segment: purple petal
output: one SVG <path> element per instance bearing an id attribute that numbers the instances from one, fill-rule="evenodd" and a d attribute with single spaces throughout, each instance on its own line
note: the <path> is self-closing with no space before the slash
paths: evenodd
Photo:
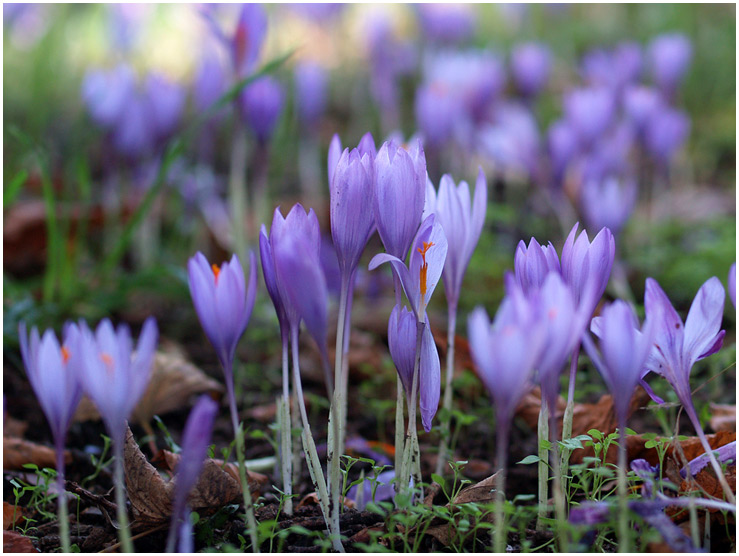
<path id="1" fill-rule="evenodd" d="M 682 350 L 682 354 L 685 364 L 691 367 L 696 360 L 716 352 L 720 347 L 723 336 L 717 339 L 722 321 L 725 301 L 725 294 L 723 286 L 718 278 L 712 277 L 700 288 L 690 308 L 685 324 Z"/>
<path id="2" fill-rule="evenodd" d="M 423 426 L 426 432 L 430 432 L 432 425 L 432 421 L 438 408 L 440 396 L 440 361 L 436 345 L 428 323 L 424 328 L 422 339 L 420 368 L 419 379 L 419 386 L 420 398 L 419 403 Z"/>

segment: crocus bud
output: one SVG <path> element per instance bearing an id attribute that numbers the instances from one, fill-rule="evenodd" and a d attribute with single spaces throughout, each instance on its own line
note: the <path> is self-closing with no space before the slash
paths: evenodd
<path id="1" fill-rule="evenodd" d="M 238 256 L 234 254 L 229 262 L 225 262 L 220 265 L 210 265 L 204 255 L 198 252 L 188 263 L 189 288 L 195 309 L 205 333 L 215 350 L 224 369 L 229 369 L 233 363 L 236 347 L 247 326 L 255 302 L 257 285 L 256 266 L 256 259 L 253 252 L 250 253 L 250 271 L 248 287 L 246 283 L 243 270 Z"/>
<path id="2" fill-rule="evenodd" d="M 286 339 L 289 332 L 289 324 L 285 307 L 280 294 L 274 263 L 274 259 L 272 251 L 272 246 L 265 226 L 262 224 L 259 241 L 261 264 L 264 279 L 268 294 L 273 303 L 277 315 L 282 338 Z"/>
<path id="3" fill-rule="evenodd" d="M 326 70 L 314 62 L 304 62 L 296 66 L 294 75 L 296 99 L 300 120 L 304 125 L 311 126 L 315 125 L 324 113 L 326 107 L 328 82 Z"/>
<path id="4" fill-rule="evenodd" d="M 282 111 L 284 103 L 284 92 L 282 87 L 276 80 L 269 76 L 265 76 L 250 84 L 243 90 L 240 98 L 242 113 L 260 143 L 267 143 L 271 137 Z"/>
<path id="5" fill-rule="evenodd" d="M 230 40 L 230 48 L 233 62 L 236 73 L 239 77 L 245 77 L 253 67 L 257 59 L 266 35 L 267 27 L 266 13 L 262 4 L 246 3 L 242 5 L 236 28 Z"/>
<path id="6" fill-rule="evenodd" d="M 660 164 L 667 165 L 688 137 L 690 129 L 690 119 L 684 112 L 669 108 L 664 108 L 656 111 L 648 121 L 646 129 L 645 142 L 650 153 L 657 159 Z"/>
<path id="7" fill-rule="evenodd" d="M 330 186 L 330 201 L 331 233 L 342 273 L 348 277 L 356 268 L 365 246 L 375 228 L 374 214 L 370 209 L 374 204 L 375 189 L 374 184 L 374 160 L 370 154 L 361 155 L 358 149 L 349 150 L 345 149 L 335 168 Z"/>
<path id="8" fill-rule="evenodd" d="M 388 341 L 390 353 L 397 370 L 405 391 L 409 405 L 416 402 L 411 399 L 413 374 L 416 356 L 417 330 L 417 319 L 413 312 L 396 305 L 391 313 L 388 325 Z M 420 411 L 424 428 L 428 433 L 431 429 L 432 421 L 438 408 L 440 396 L 440 362 L 438 352 L 429 326 L 425 326 L 422 337 L 418 383 L 419 401 Z"/>
<path id="9" fill-rule="evenodd" d="M 374 212 L 378 233 L 388 253 L 404 261 L 420 223 L 424 205 L 426 181 L 426 163 L 423 149 L 419 141 L 408 151 L 393 142 L 384 143 L 378 152 L 375 161 L 375 177 L 376 189 Z"/>
<path id="10" fill-rule="evenodd" d="M 549 242 L 548 246 L 541 246 L 536 239 L 531 237 L 528 248 L 522 239 L 519 243 L 514 256 L 514 269 L 516 282 L 526 296 L 537 289 L 541 288 L 547 275 L 551 272 L 561 274 L 559 257 L 553 245 Z"/>
<path id="11" fill-rule="evenodd" d="M 594 142 L 609 126 L 613 118 L 615 110 L 615 105 L 612 92 L 602 87 L 594 87 L 590 88 L 582 88 L 571 91 L 565 96 L 564 107 L 566 118 L 578 134 L 581 145 L 585 147 Z"/>
<path id="12" fill-rule="evenodd" d="M 538 94 L 546 85 L 549 79 L 551 68 L 551 53 L 546 46 L 535 43 L 522 43 L 513 48 L 511 55 L 511 68 L 516 87 L 524 96 L 532 97 Z"/>
<path id="13" fill-rule="evenodd" d="M 657 85 L 670 99 L 684 77 L 692 58 L 692 46 L 690 40 L 684 35 L 677 33 L 671 33 L 658 36 L 649 45 L 648 52 L 651 70 Z"/>
<path id="14" fill-rule="evenodd" d="M 623 99 L 624 110 L 629 120 L 635 127 L 640 134 L 644 133 L 649 120 L 655 112 L 661 108 L 663 102 L 659 94 L 655 89 L 644 86 L 633 86 L 626 89 Z"/>
<path id="15" fill-rule="evenodd" d="M 150 108 L 150 114 L 153 131 L 158 139 L 164 139 L 170 136 L 176 129 L 180 121 L 183 112 L 185 101 L 185 93 L 182 87 L 170 81 L 162 75 L 156 73 L 152 73 L 147 76 L 145 84 L 145 92 Z"/>
<path id="16" fill-rule="evenodd" d="M 214 51 L 207 50 L 200 62 L 196 70 L 194 82 L 193 96 L 195 106 L 199 112 L 205 111 L 210 107 L 224 95 L 227 87 L 225 71 L 223 65 Z"/>
<path id="17" fill-rule="evenodd" d="M 423 135 L 425 143 L 434 147 L 439 148 L 452 138 L 457 124 L 460 118 L 465 117 L 461 112 L 459 98 L 453 94 L 446 83 L 440 82 L 421 85 L 416 91 L 415 104 L 415 115 L 418 128 Z"/>
<path id="18" fill-rule="evenodd" d="M 116 330 L 108 319 L 101 320 L 94 333 L 82 321 L 80 325 L 80 339 L 78 344 L 82 358 L 81 373 L 84 391 L 95 404 L 114 442 L 119 445 L 123 442 L 126 427 L 125 423 L 145 391 L 149 381 L 157 341 L 158 333 L 155 320 L 150 317 L 145 321 L 134 353 L 134 346 L 128 326 L 120 325 Z"/>

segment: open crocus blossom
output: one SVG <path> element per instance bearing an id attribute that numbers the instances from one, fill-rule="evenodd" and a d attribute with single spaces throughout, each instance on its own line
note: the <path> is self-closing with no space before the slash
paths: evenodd
<path id="1" fill-rule="evenodd" d="M 450 175 L 444 175 L 440 182 L 438 196 L 431 185 L 427 182 L 425 213 L 434 212 L 443 229 L 450 247 L 447 254 L 443 277 L 447 300 L 456 307 L 460 294 L 464 275 L 483 228 L 487 205 L 487 186 L 484 173 L 479 169 L 473 202 L 471 199 L 468 185 L 464 180 L 456 187 Z"/>
<path id="2" fill-rule="evenodd" d="M 158 334 L 155 318 L 149 317 L 144 324 L 135 351 L 129 328 L 125 325 L 119 325 L 116 330 L 108 319 L 102 320 L 93 333 L 83 321 L 80 326 L 81 332 L 79 344 L 80 354 L 83 360 L 80 366 L 84 391 L 94 402 L 114 442 L 123 442 L 125 430 L 125 423 L 146 389 L 149 381 Z"/>
<path id="3" fill-rule="evenodd" d="M 411 398 L 413 375 L 416 355 L 417 329 L 417 320 L 413 312 L 404 307 L 395 305 L 388 323 L 388 340 L 390 353 L 404 388 L 409 405 L 414 402 Z M 429 327 L 425 325 L 422 337 L 418 383 L 419 395 L 419 404 L 423 425 L 426 432 L 431 430 L 432 421 L 438 408 L 440 396 L 440 360 L 434 339 Z"/>
<path id="4" fill-rule="evenodd" d="M 614 400 L 614 406 L 620 429 L 625 426 L 629 405 L 633 392 L 641 378 L 644 365 L 652 347 L 652 322 L 648 318 L 640 330 L 638 321 L 630 306 L 622 300 L 618 300 L 604 308 L 601 315 L 593 319 L 591 329 L 600 339 L 600 357 L 592 342 L 586 340 L 584 344 L 587 352 L 601 374 Z"/>
<path id="5" fill-rule="evenodd" d="M 416 141 L 409 151 L 393 141 L 383 143 L 375 159 L 375 177 L 376 191 L 374 203 L 374 214 L 378 232 L 388 254 L 405 261 L 414 236 L 420 223 L 424 207 L 426 184 L 426 160 L 420 141 Z"/>
<path id="6" fill-rule="evenodd" d="M 248 288 L 246 283 L 242 267 L 237 255 L 233 255 L 230 261 L 220 265 L 210 264 L 202 253 L 198 252 L 188 263 L 189 288 L 195 309 L 205 333 L 215 350 L 224 369 L 230 368 L 233 363 L 236 347 L 248 324 L 255 301 L 257 284 L 255 253 L 250 253 L 250 270 Z"/>
<path id="7" fill-rule="evenodd" d="M 383 263 L 390 262 L 398 276 L 415 315 L 418 321 L 425 321 L 425 309 L 428 304 L 444 268 L 448 245 L 447 238 L 441 225 L 432 213 L 423 221 L 413 242 L 413 249 L 411 253 L 408 268 L 400 258 L 387 253 L 378 254 L 370 261 L 369 270 L 373 270 Z"/>
<path id="8" fill-rule="evenodd" d="M 374 180 L 374 158 L 371 153 L 366 152 L 362 154 L 359 149 L 345 149 L 333 170 L 330 185 L 330 201 L 331 233 L 343 279 L 347 280 L 356 268 L 367 242 L 375 229 L 374 213 L 368 208 L 373 206 L 375 193 Z"/>
<path id="9" fill-rule="evenodd" d="M 579 223 L 575 223 L 562 248 L 561 269 L 563 279 L 570 289 L 575 301 L 587 316 L 591 315 L 604 292 L 609 279 L 615 255 L 615 242 L 611 231 L 607 228 L 601 229 L 591 243 L 585 229 L 575 238 Z"/>
<path id="10" fill-rule="evenodd" d="M 724 288 L 718 278 L 712 277 L 701 286 L 692 304 L 684 324 L 665 293 L 654 279 L 648 278 L 646 282 L 645 303 L 646 318 L 655 320 L 654 346 L 645 368 L 662 376 L 670 383 L 697 433 L 704 449 L 709 456 L 712 466 L 728 500 L 734 504 L 735 498 L 714 456 L 703 431 L 693 403 L 690 385 L 690 373 L 695 362 L 717 352 L 722 346 L 725 331 L 720 329 L 724 310 L 725 296 Z"/>
<path id="11" fill-rule="evenodd" d="M 199 478 L 210 441 L 213 424 L 218 411 L 218 404 L 206 395 L 202 395 L 198 400 L 188 416 L 183 432 L 181 457 L 177 466 L 176 485 L 170 530 L 167 542 L 167 552 L 174 552 L 176 540 L 179 536 L 179 553 L 193 553 L 192 538 L 192 526 L 189 519 L 189 512 L 187 506 L 187 498 Z"/>

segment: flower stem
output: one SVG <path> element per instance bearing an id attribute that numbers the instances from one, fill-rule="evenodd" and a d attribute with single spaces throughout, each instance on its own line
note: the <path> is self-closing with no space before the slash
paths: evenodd
<path id="1" fill-rule="evenodd" d="M 412 469 L 419 460 L 419 455 L 417 452 L 418 443 L 413 441 L 416 427 L 416 410 L 418 394 L 418 388 L 422 338 L 425 325 L 425 321 L 417 321 L 417 329 L 416 346 L 412 386 L 408 412 L 408 423 L 406 433 L 405 446 L 403 452 L 403 461 L 401 465 L 401 489 L 407 489 L 409 486 Z"/>
<path id="2" fill-rule="evenodd" d="M 445 417 L 441 422 L 441 441 L 438 454 L 435 473 L 441 476 L 447 468 L 446 464 L 449 457 L 449 442 L 451 434 L 452 406 L 452 400 L 453 396 L 452 385 L 454 366 L 455 337 L 457 310 L 457 303 L 454 301 L 449 303 L 448 310 L 448 331 L 446 371 L 446 377 L 443 404 L 442 406 Z"/>
<path id="3" fill-rule="evenodd" d="M 396 390 L 395 436 L 395 446 L 394 467 L 396 474 L 396 480 L 394 484 L 395 491 L 399 493 L 401 483 L 399 474 L 401 471 L 404 447 L 404 412 L 405 392 L 399 375 L 397 375 Z M 400 307 L 401 303 L 401 284 L 397 273 L 393 272 L 394 285 L 396 306 Z"/>
<path id="4" fill-rule="evenodd" d="M 566 503 L 563 488 L 560 461 L 560 457 L 557 430 L 556 415 L 555 411 L 551 411 L 549 415 L 549 429 L 552 447 L 553 479 L 553 493 L 556 524 L 556 531 L 558 532 L 559 548 L 559 552 L 568 552 L 568 534 L 566 528 Z M 552 408 L 556 407 L 552 404 Z"/>
<path id="5" fill-rule="evenodd" d="M 297 399 L 303 424 L 302 438 L 308 467 L 319 502 L 331 539 L 334 550 L 338 552 L 345 552 L 340 537 L 340 526 L 337 513 L 337 522 L 332 521 L 333 514 L 330 510 L 330 502 L 329 493 L 318 456 L 314 440 L 311 431 L 303 395 L 299 366 L 298 333 L 298 327 L 292 327 L 291 338 L 293 362 L 293 378 L 295 395 Z"/>
<path id="6" fill-rule="evenodd" d="M 626 553 L 631 552 L 630 541 L 631 532 L 629 526 L 629 520 L 627 492 L 627 465 L 628 467 L 626 444 L 626 430 L 625 419 L 619 425 L 618 477 L 619 517 L 619 552 Z"/>
<path id="7" fill-rule="evenodd" d="M 549 468 L 548 467 L 548 451 L 545 446 L 545 441 L 548 441 L 549 435 L 549 429 L 548 410 L 546 402 L 542 396 L 537 430 L 538 442 L 538 511 L 536 527 L 536 531 L 543 531 L 545 527 L 544 521 L 547 517 Z"/>
<path id="8" fill-rule="evenodd" d="M 283 388 L 282 397 L 279 406 L 280 410 L 281 458 L 281 468 L 285 500 L 283 510 L 286 515 L 292 515 L 293 511 L 292 490 L 292 468 L 293 464 L 292 451 L 292 431 L 290 413 L 289 378 L 289 336 L 285 331 L 282 335 L 282 374 Z"/>
<path id="9" fill-rule="evenodd" d="M 246 253 L 247 243 L 245 228 L 245 223 L 247 210 L 246 177 L 247 170 L 246 166 L 248 145 L 247 140 L 247 131 L 243 122 L 236 118 L 234 122 L 233 139 L 230 163 L 229 186 L 229 203 L 231 210 L 232 229 L 234 250 L 240 258 Z"/>
<path id="10" fill-rule="evenodd" d="M 245 508 L 247 529 L 254 552 L 259 552 L 259 546 L 257 534 L 257 528 L 250 488 L 247 479 L 244 452 L 244 434 L 239 422 L 235 399 L 234 388 L 233 366 L 231 363 L 230 368 L 224 368 L 224 372 L 228 398 L 229 398 L 230 413 L 236 441 L 236 452 L 239 471 L 239 476 L 242 489 L 243 501 Z"/>
<path id="11" fill-rule="evenodd" d="M 71 553 L 67 499 L 65 485 L 64 445 L 63 442 L 58 442 L 56 448 L 56 458 L 57 478 L 56 476 L 58 495 L 57 501 L 58 503 L 58 515 L 62 552 Z"/>
<path id="12" fill-rule="evenodd" d="M 564 441 L 571 438 L 572 434 L 572 428 L 574 412 L 574 394 L 576 379 L 576 374 L 578 366 L 578 360 L 581 347 L 580 342 L 578 342 L 573 352 L 571 359 L 567 402 L 563 418 L 562 433 L 562 440 Z M 566 480 L 571 450 L 563 447 L 562 452 L 561 464 L 563 480 Z"/>
<path id="13" fill-rule="evenodd" d="M 118 525 L 119 525 L 118 534 L 122 552 L 133 553 L 134 549 L 129 530 L 128 519 L 126 504 L 124 469 L 124 444 L 123 439 L 119 435 L 114 441 L 115 462 L 114 463 L 114 478 Z"/>
<path id="14" fill-rule="evenodd" d="M 497 431 L 498 435 L 496 453 L 498 471 L 496 481 L 495 524 L 494 552 L 501 553 L 506 551 L 507 538 L 507 534 L 504 511 L 506 478 L 507 468 L 507 453 L 510 421 L 506 422 L 499 413 L 497 420 Z"/>
<path id="15" fill-rule="evenodd" d="M 715 457 L 713 450 L 710 446 L 704 433 L 694 407 L 692 404 L 683 404 L 686 412 L 697 433 L 703 448 L 708 457 L 715 474 L 723 490 L 726 500 L 732 504 L 736 504 L 735 497 L 718 462 Z"/>

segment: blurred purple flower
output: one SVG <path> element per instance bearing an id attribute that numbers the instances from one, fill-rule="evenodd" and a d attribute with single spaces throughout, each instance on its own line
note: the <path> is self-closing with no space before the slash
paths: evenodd
<path id="1" fill-rule="evenodd" d="M 404 388 L 409 406 L 413 403 L 411 399 L 413 375 L 416 355 L 417 329 L 417 316 L 405 307 L 395 305 L 388 322 L 388 341 L 390 353 Z M 432 421 L 438 408 L 440 396 L 440 360 L 434 339 L 429 326 L 424 326 L 422 338 L 418 381 L 419 403 L 423 426 L 426 432 L 431 431 Z"/>
<path id="2" fill-rule="evenodd" d="M 652 40 L 648 48 L 648 53 L 651 71 L 654 77 L 656 84 L 667 97 L 671 98 L 683 79 L 691 61 L 692 55 L 692 46 L 690 41 L 685 35 L 678 33 L 671 33 L 661 35 Z"/>
<path id="3" fill-rule="evenodd" d="M 303 124 L 307 126 L 315 126 L 318 122 L 326 109 L 328 90 L 328 76 L 326 70 L 316 63 L 307 61 L 297 65 L 294 70 L 295 88 L 295 93 L 299 116 Z"/>
<path id="4" fill-rule="evenodd" d="M 404 262 L 420 223 L 424 205 L 426 185 L 426 163 L 424 151 L 419 140 L 408 151 L 403 147 L 391 141 L 383 144 L 375 159 L 375 182 L 374 215 L 378 233 L 388 253 Z"/>
<path id="5" fill-rule="evenodd" d="M 63 345 L 60 345 L 53 331 L 49 329 L 41 336 L 34 326 L 28 336 L 25 321 L 19 324 L 19 337 L 21 353 L 27 376 L 50 427 L 57 452 L 63 449 L 65 437 L 71 421 L 82 394 L 81 375 L 80 367 L 82 363 L 79 342 L 80 331 L 76 325 L 69 323 L 65 325 Z"/>
<path id="6" fill-rule="evenodd" d="M 690 127 L 690 119 L 684 112 L 666 107 L 654 112 L 647 122 L 645 141 L 649 151 L 662 165 L 667 165 L 677 151 L 684 143 L 689 135 Z"/>
<path id="7" fill-rule="evenodd" d="M 116 68 L 109 70 L 93 69 L 86 72 L 82 85 L 82 98 L 88 111 L 95 122 L 103 128 L 110 129 L 126 114 L 126 107 L 129 99 L 135 92 L 135 77 L 132 69 L 127 64 L 120 64 Z"/>
<path id="8" fill-rule="evenodd" d="M 703 453 L 689 462 L 686 468 L 681 469 L 680 472 L 681 477 L 685 478 L 687 475 L 688 470 L 691 476 L 695 476 L 710 463 L 710 460 L 707 453 Z M 719 463 L 736 462 L 736 441 L 732 441 L 716 449 L 714 452 Z"/>
<path id="9" fill-rule="evenodd" d="M 267 19 L 265 10 L 263 5 L 246 3 L 242 5 L 235 31 L 229 42 L 234 66 L 237 77 L 244 77 L 252 70 L 257 59 L 267 31 Z"/>
<path id="10" fill-rule="evenodd" d="M 470 37 L 475 30 L 477 19 L 476 9 L 471 4 L 421 4 L 415 5 L 423 38 L 431 41 L 443 43 L 458 43 Z"/>
<path id="11" fill-rule="evenodd" d="M 514 269 L 516 282 L 526 296 L 543 286 L 545 279 L 550 272 L 561 274 L 559 257 L 551 242 L 546 246 L 540 245 L 534 237 L 531 237 L 528 248 L 523 240 L 518 243 L 514 258 Z"/>
<path id="12" fill-rule="evenodd" d="M 625 113 L 629 120 L 635 127 L 638 133 L 642 135 L 644 134 L 648 123 L 653 114 L 661 108 L 663 101 L 657 90 L 645 86 L 639 85 L 627 88 L 624 93 L 623 104 Z"/>
<path id="13" fill-rule="evenodd" d="M 356 502 L 360 499 L 359 488 L 363 490 L 361 498 L 364 503 L 356 505 L 358 510 L 363 510 L 369 501 L 376 503 L 393 499 L 395 495 L 395 489 L 391 482 L 395 479 L 395 470 L 391 469 L 378 474 L 375 480 L 371 480 L 366 477 L 361 484 L 352 486 L 345 497 Z M 373 481 L 376 484 L 374 496 L 372 495 Z"/>
<path id="14" fill-rule="evenodd" d="M 612 232 L 607 228 L 601 229 L 591 243 L 585 230 L 575 239 L 579 223 L 575 223 L 562 248 L 561 263 L 562 277 L 572 293 L 575 302 L 582 310 L 583 316 L 590 318 L 607 285 L 610 275 L 615 255 L 615 243 Z"/>
<path id="15" fill-rule="evenodd" d="M 530 110 L 522 104 L 514 103 L 506 103 L 498 106 L 494 113 L 494 123 L 481 127 L 478 134 L 479 147 L 481 151 L 504 170 L 521 172 L 532 176 L 537 173 L 539 150 L 539 133 L 536 121 Z"/>
<path id="16" fill-rule="evenodd" d="M 600 179 L 595 178 L 586 180 L 582 185 L 580 193 L 580 207 L 587 223 L 587 227 L 592 230 L 607 228 L 615 235 L 619 234 L 623 226 L 633 212 L 637 197 L 637 185 L 634 179 L 626 177 L 622 178 L 612 174 Z"/>
<path id="17" fill-rule="evenodd" d="M 209 108 L 225 94 L 227 89 L 227 79 L 225 69 L 216 52 L 212 49 L 206 49 L 204 54 L 198 65 L 196 70 L 193 88 L 193 95 L 195 107 L 199 112 L 203 112 Z"/>
<path id="18" fill-rule="evenodd" d="M 586 147 L 598 139 L 600 135 L 604 133 L 611 124 L 615 111 L 615 105 L 613 93 L 605 87 L 576 88 L 565 95 L 564 102 L 564 109 L 566 118 L 578 135 L 581 146 Z"/>
<path id="19" fill-rule="evenodd" d="M 371 153 L 362 154 L 358 149 L 349 150 L 345 149 L 333 171 L 330 186 L 330 210 L 331 232 L 342 275 L 348 280 L 358 265 L 360 258 L 369 239 L 376 229 L 373 211 L 375 197 L 374 158 Z"/>
<path id="20" fill-rule="evenodd" d="M 659 465 L 651 466 L 645 459 L 636 459 L 630 462 L 630 466 L 637 476 L 643 481 L 642 490 L 644 494 L 647 498 L 653 498 L 656 491 L 655 488 L 655 477 L 659 470 Z"/>
<path id="21" fill-rule="evenodd" d="M 577 133 L 571 124 L 566 119 L 560 119 L 551 124 L 548 130 L 548 147 L 551 166 L 554 182 L 556 186 L 561 186 L 565 176 L 568 166 L 578 152 L 578 140 Z"/>
<path id="22" fill-rule="evenodd" d="M 245 118 L 260 143 L 267 143 L 272 135 L 283 109 L 284 101 L 284 91 L 281 85 L 273 78 L 269 76 L 260 78 L 249 85 L 242 92 L 240 98 L 241 108 Z"/>
<path id="23" fill-rule="evenodd" d="M 136 93 L 128 98 L 124 109 L 124 113 L 116 124 L 113 130 L 112 139 L 115 149 L 123 156 L 134 159 L 143 157 L 153 151 L 155 139 L 153 131 L 153 118 L 148 100 L 143 95 Z"/>
<path id="24" fill-rule="evenodd" d="M 439 222 L 444 230 L 449 246 L 443 275 L 446 296 L 449 304 L 456 308 L 466 270 L 483 228 L 487 206 L 487 185 L 484 173 L 480 167 L 475 187 L 474 201 L 472 200 L 467 182 L 463 181 L 456 185 L 448 174 L 442 176 L 439 186 L 438 198 L 430 180 L 427 183 L 425 215 L 435 213 Z"/>
<path id="25" fill-rule="evenodd" d="M 189 510 L 187 506 L 187 500 L 200 475 L 210 442 L 212 427 L 218 411 L 218 404 L 206 395 L 202 395 L 198 400 L 188 416 L 184 429 L 181 443 L 182 447 L 181 456 L 176 469 L 175 490 L 169 536 L 167 542 L 167 552 L 173 552 L 178 532 L 186 532 L 186 539 L 180 533 L 179 546 L 180 552 L 192 544 L 191 532 L 188 527 L 177 526 L 182 522 L 189 522 Z"/>
<path id="26" fill-rule="evenodd" d="M 549 79 L 552 63 L 551 52 L 547 46 L 537 43 L 522 43 L 515 46 L 511 53 L 511 69 L 516 87 L 526 97 L 536 96 L 546 85 Z"/>
<path id="27" fill-rule="evenodd" d="M 586 502 L 574 507 L 570 511 L 569 522 L 574 525 L 578 526 L 591 526 L 603 523 L 610 519 L 610 505 L 606 502 Z"/>
<path id="28" fill-rule="evenodd" d="M 606 87 L 619 94 L 626 85 L 639 81 L 643 65 L 641 48 L 637 43 L 629 42 L 621 42 L 612 50 L 597 49 L 589 52 L 583 57 L 582 66 L 582 73 L 584 78 L 590 85 Z"/>
<path id="29" fill-rule="evenodd" d="M 78 346 L 82 360 L 80 365 L 82 386 L 85 392 L 95 404 L 115 445 L 122 449 L 126 426 L 126 422 L 148 385 L 157 342 L 158 333 L 155 320 L 151 317 L 145 321 L 134 353 L 132 338 L 128 326 L 120 324 L 116 331 L 108 318 L 102 320 L 97 327 L 94 334 L 83 321 L 80 325 L 80 338 Z"/>
<path id="30" fill-rule="evenodd" d="M 736 308 L 736 263 L 733 263 L 730 268 L 728 276 L 728 290 L 729 296 L 735 308 Z"/>
<path id="31" fill-rule="evenodd" d="M 111 40 L 111 45 L 115 51 L 125 53 L 131 50 L 139 40 L 141 33 L 152 13 L 153 6 L 145 4 L 108 4 L 108 24 L 110 33 L 108 36 Z"/>
<path id="32" fill-rule="evenodd" d="M 451 92 L 445 83 L 434 82 L 420 85 L 416 92 L 415 101 L 415 114 L 417 126 L 424 138 L 425 143 L 436 148 L 440 148 L 454 136 L 457 125 L 462 115 L 460 102 Z"/>
<path id="33" fill-rule="evenodd" d="M 272 245 L 264 223 L 261 227 L 259 242 L 261 265 L 265 284 L 269 296 L 274 306 L 278 319 L 281 335 L 284 342 L 288 337 L 290 325 L 283 300 L 280 293 L 276 273 L 272 249 Z"/>
<path id="34" fill-rule="evenodd" d="M 648 278 L 646 282 L 645 303 L 646 318 L 655 320 L 654 348 L 646 365 L 647 370 L 657 373 L 665 378 L 675 391 L 686 412 L 697 429 L 700 427 L 692 400 L 690 384 L 690 373 L 695 362 L 717 352 L 722 346 L 725 330 L 720 330 L 724 307 L 725 293 L 720 281 L 716 277 L 712 277 L 701 286 L 691 306 L 685 324 L 673 307 L 669 299 L 654 279 Z"/>
<path id="35" fill-rule="evenodd" d="M 326 23 L 340 14 L 344 9 L 346 5 L 339 3 L 294 3 L 285 5 L 294 12 L 316 23 Z"/>
<path id="36" fill-rule="evenodd" d="M 162 75 L 155 73 L 151 73 L 146 77 L 145 88 L 145 93 L 149 103 L 151 123 L 156 137 L 161 140 L 170 136 L 178 126 L 184 109 L 185 99 L 185 90 L 180 86 L 170 81 Z"/>
<path id="37" fill-rule="evenodd" d="M 630 306 L 622 300 L 618 300 L 604 308 L 600 316 L 593 319 L 592 329 L 600 339 L 600 357 L 592 342 L 585 341 L 584 345 L 588 354 L 603 378 L 612 396 L 619 427 L 623 429 L 626 423 L 630 401 L 633 393 L 641 378 L 646 360 L 651 351 L 654 333 L 652 322 L 648 317 L 640 331 L 638 320 Z"/>
<path id="38" fill-rule="evenodd" d="M 431 214 L 424 220 L 412 242 L 413 248 L 411 252 L 408 267 L 400 258 L 388 253 L 382 253 L 373 257 L 369 264 L 369 270 L 373 270 L 385 262 L 389 262 L 398 276 L 414 313 L 419 321 L 425 320 L 425 310 L 436 287 L 443 271 L 448 247 L 447 239 L 442 227 L 435 215 Z"/>
<path id="39" fill-rule="evenodd" d="M 257 288 L 256 259 L 253 252 L 250 252 L 250 271 L 248 288 L 238 256 L 234 254 L 229 262 L 225 262 L 220 265 L 210 265 L 204 255 L 199 252 L 188 261 L 188 281 L 193 304 L 201 324 L 227 375 L 233 364 L 236 347 L 248 324 L 255 301 Z"/>

